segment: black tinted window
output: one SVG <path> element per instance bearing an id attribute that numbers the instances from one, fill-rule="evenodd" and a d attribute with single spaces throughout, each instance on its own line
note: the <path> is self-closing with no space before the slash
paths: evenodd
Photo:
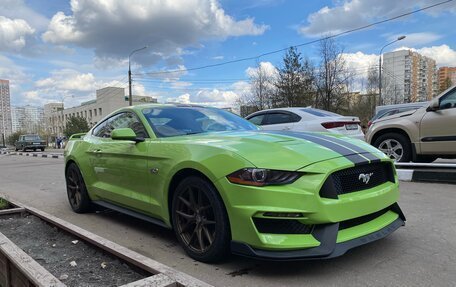
<path id="1" fill-rule="evenodd" d="M 272 124 L 278 124 L 295 122 L 295 117 L 292 116 L 294 115 L 282 113 L 271 113 L 267 115 L 267 119 L 265 124 L 269 125 Z"/>
<path id="2" fill-rule="evenodd" d="M 152 128 L 158 137 L 167 137 L 202 133 L 224 131 L 235 131 L 256 130 L 259 128 L 244 119 L 227 111 L 214 108 L 196 107 L 182 107 L 167 106 L 163 107 L 143 108 L 143 113 Z"/>
<path id="3" fill-rule="evenodd" d="M 456 89 L 453 89 L 453 90 L 448 93 L 450 94 L 445 95 L 440 101 L 440 109 L 443 109 L 456 108 Z"/>
<path id="4" fill-rule="evenodd" d="M 340 116 L 338 114 L 323 110 L 311 108 L 303 108 L 305 109 L 301 109 L 301 111 L 308 113 L 315 116 L 321 117 L 325 117 Z"/>
<path id="5" fill-rule="evenodd" d="M 258 115 L 253 117 L 249 119 L 248 120 L 252 123 L 256 125 L 261 125 L 263 120 L 265 116 L 263 113 L 262 115 Z"/>
<path id="6" fill-rule="evenodd" d="M 93 133 L 94 136 L 106 138 L 110 138 L 112 130 L 119 128 L 131 128 L 135 132 L 138 137 L 142 137 L 147 138 L 148 136 L 146 131 L 143 125 L 139 120 L 133 113 L 125 112 L 126 113 L 121 113 L 113 116 L 99 124 L 94 130 Z"/>

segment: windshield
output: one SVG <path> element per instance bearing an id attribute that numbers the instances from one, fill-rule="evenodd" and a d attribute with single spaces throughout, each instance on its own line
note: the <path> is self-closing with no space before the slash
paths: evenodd
<path id="1" fill-rule="evenodd" d="M 236 115 L 224 110 L 214 108 L 200 107 L 156 107 L 143 109 L 142 111 L 148 122 L 158 137 L 167 137 L 221 131 L 234 131 L 257 130 L 259 128 L 246 120 Z"/>
<path id="2" fill-rule="evenodd" d="M 28 136 L 24 136 L 24 140 L 29 141 L 39 141 L 41 140 L 39 136 L 37 135 L 26 135 Z"/>
<path id="3" fill-rule="evenodd" d="M 312 108 L 303 108 L 305 109 L 301 109 L 301 111 L 311 114 L 315 116 L 321 117 L 325 117 L 340 116 L 339 114 L 333 113 L 328 111 Z"/>

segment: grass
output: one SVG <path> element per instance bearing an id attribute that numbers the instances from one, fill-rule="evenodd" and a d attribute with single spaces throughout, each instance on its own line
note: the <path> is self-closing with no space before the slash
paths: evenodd
<path id="1" fill-rule="evenodd" d="M 0 198 L 0 210 L 6 209 L 9 208 L 9 202 L 6 200 L 2 198 Z"/>

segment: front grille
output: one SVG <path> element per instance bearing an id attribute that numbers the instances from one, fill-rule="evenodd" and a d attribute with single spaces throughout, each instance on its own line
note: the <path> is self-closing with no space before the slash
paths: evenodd
<path id="1" fill-rule="evenodd" d="M 310 234 L 312 230 L 313 225 L 306 225 L 301 223 L 297 220 L 289 219 L 275 219 L 257 218 L 253 218 L 254 223 L 259 233 L 282 234 Z"/>
<path id="2" fill-rule="evenodd" d="M 369 189 L 389 181 L 394 183 L 394 176 L 392 164 L 388 162 L 381 162 L 375 163 L 357 166 L 335 172 L 328 177 L 320 191 L 320 196 L 327 198 L 338 198 L 338 195 Z M 369 180 L 363 179 L 363 176 L 369 176 Z"/>
<path id="3" fill-rule="evenodd" d="M 383 209 L 374 213 L 359 217 L 339 222 L 339 230 L 347 229 L 352 227 L 366 223 L 375 219 L 386 213 L 386 212 L 390 210 L 390 207 Z"/>

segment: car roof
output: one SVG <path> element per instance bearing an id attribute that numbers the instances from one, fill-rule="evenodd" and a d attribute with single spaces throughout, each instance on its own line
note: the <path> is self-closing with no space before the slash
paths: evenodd
<path id="1" fill-rule="evenodd" d="M 329 116 L 340 116 L 339 114 L 332 112 L 316 108 L 310 107 L 312 106 L 308 106 L 306 107 L 291 107 L 277 108 L 267 109 L 255 112 L 248 115 L 245 117 L 247 118 L 263 113 L 267 113 L 277 111 L 293 112 L 293 113 L 302 115 L 303 113 L 308 114 L 312 116 L 317 116 L 313 113 L 309 113 L 305 110 L 310 110 L 325 113 Z"/>

